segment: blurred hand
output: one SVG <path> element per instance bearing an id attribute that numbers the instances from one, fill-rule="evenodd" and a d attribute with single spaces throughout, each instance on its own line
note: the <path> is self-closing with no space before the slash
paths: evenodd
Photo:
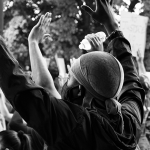
<path id="1" fill-rule="evenodd" d="M 51 13 L 47 12 L 46 14 L 41 16 L 38 22 L 32 29 L 28 37 L 28 40 L 29 42 L 34 41 L 39 43 L 42 38 L 50 37 L 50 36 L 47 32 L 50 24 L 51 22 Z"/>
<path id="2" fill-rule="evenodd" d="M 137 53 L 137 57 L 136 58 L 138 62 L 140 62 L 144 60 L 144 57 L 142 55 L 140 50 L 138 50 Z"/>
<path id="3" fill-rule="evenodd" d="M 105 26 L 109 34 L 114 31 L 114 30 L 119 29 L 117 22 L 115 20 L 111 5 L 110 2 L 111 4 L 111 0 L 95 0 L 96 4 L 96 9 L 94 10 L 92 10 L 89 6 L 85 5 L 80 6 L 92 17 L 92 18 L 100 23 Z"/>
<path id="4" fill-rule="evenodd" d="M 59 83 L 61 87 L 65 84 L 68 79 L 69 75 L 68 77 L 68 73 L 67 75 L 66 73 L 64 77 L 60 75 L 59 74 L 58 80 L 59 78 Z M 70 72 L 71 68 L 71 67 L 76 60 L 77 59 L 74 58 L 70 59 L 70 65 L 67 65 L 68 72 Z"/>
<path id="5" fill-rule="evenodd" d="M 90 51 L 103 51 L 103 42 L 100 37 L 99 37 L 94 34 L 89 34 L 85 36 L 85 40 L 86 39 L 90 42 L 91 46 L 92 47 Z M 88 50 L 87 52 L 89 52 Z"/>
<path id="6" fill-rule="evenodd" d="M 58 76 L 59 86 L 62 88 L 65 83 L 67 82 L 68 78 L 68 74 L 66 74 L 63 76 L 60 75 Z"/>
<path id="7" fill-rule="evenodd" d="M 82 6 L 83 9 L 95 20 L 102 24 L 106 24 L 105 23 L 110 21 L 113 20 L 114 20 L 113 12 L 110 4 L 110 0 L 95 0 L 96 4 L 96 8 L 95 11 L 90 8 L 89 6 L 83 5 Z"/>

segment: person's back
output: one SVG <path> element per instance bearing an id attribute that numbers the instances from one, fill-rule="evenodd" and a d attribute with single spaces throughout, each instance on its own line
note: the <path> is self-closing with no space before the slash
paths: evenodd
<path id="1" fill-rule="evenodd" d="M 8 99 L 28 125 L 37 131 L 47 143 L 49 149 L 66 150 L 66 149 L 73 150 L 111 150 L 109 149 L 119 150 L 123 149 L 128 150 L 135 150 L 139 135 L 140 126 L 143 118 L 143 108 L 142 101 L 144 97 L 143 89 L 141 87 L 133 61 L 129 43 L 123 36 L 120 31 L 115 31 L 119 28 L 115 23 L 109 3 L 106 1 L 96 0 L 97 7 L 96 11 L 93 11 L 86 6 L 82 7 L 96 20 L 103 24 L 107 29 L 110 35 L 106 42 L 108 42 L 108 48 L 104 50 L 113 54 L 113 55 L 103 52 L 93 52 L 83 55 L 75 62 L 71 68 L 69 77 L 65 85 L 69 88 L 75 87 L 77 85 L 83 85 L 86 91 L 83 100 L 83 106 L 79 106 L 67 101 L 63 101 L 52 96 L 52 94 L 36 84 L 26 75 L 24 73 L 18 63 L 10 54 L 6 47 L 1 42 L 0 53 L 0 68 L 1 86 Z M 3 71 L 1 71 L 3 67 L 8 67 Z M 35 40 L 32 44 L 35 44 Z"/>

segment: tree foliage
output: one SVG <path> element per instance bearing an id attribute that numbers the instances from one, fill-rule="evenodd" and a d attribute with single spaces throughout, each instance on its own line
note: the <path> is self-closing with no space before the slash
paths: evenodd
<path id="1" fill-rule="evenodd" d="M 6 37 L 7 41 L 9 47 L 23 67 L 30 66 L 29 58 L 28 53 L 28 43 L 27 39 L 30 31 L 32 27 L 36 24 L 40 16 L 48 11 L 52 13 L 52 21 L 50 29 L 50 33 L 53 40 L 54 41 L 44 40 L 40 46 L 43 55 L 50 58 L 50 68 L 57 70 L 56 64 L 54 60 L 54 54 L 57 53 L 64 56 L 66 61 L 68 62 L 70 57 L 78 57 L 83 52 L 77 47 L 86 34 L 94 32 L 98 32 L 100 30 L 104 30 L 103 26 L 93 21 L 89 15 L 81 9 L 81 5 L 84 3 L 94 8 L 95 4 L 95 0 L 20 0 L 7 0 L 5 4 L 4 31 L 4 36 Z M 141 3 L 137 0 L 131 0 L 131 4 L 127 4 L 122 0 L 113 0 L 113 4 L 116 14 L 119 14 L 119 9 L 123 6 L 130 11 L 133 12 L 136 4 Z M 143 0 L 143 11 L 147 5 L 145 0 Z M 148 12 L 144 11 L 142 15 L 148 14 Z M 150 44 L 147 40 L 147 50 Z"/>

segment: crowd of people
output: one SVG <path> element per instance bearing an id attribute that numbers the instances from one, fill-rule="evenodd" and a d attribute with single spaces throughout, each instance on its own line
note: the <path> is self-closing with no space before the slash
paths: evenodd
<path id="1" fill-rule="evenodd" d="M 93 10 L 88 6 L 83 4 L 82 8 L 95 20 L 105 27 L 108 36 L 104 42 L 94 34 L 88 34 L 85 38 L 91 43 L 91 50 L 82 55 L 78 59 L 73 58 L 68 68 L 68 74 L 65 78 L 60 78 L 61 86 L 61 91 L 59 92 L 56 87 L 39 48 L 39 44 L 42 38 L 49 38 L 47 32 L 51 22 L 51 13 L 47 12 L 46 14 L 41 16 L 37 24 L 32 29 L 28 37 L 29 52 L 31 67 L 31 74 L 24 72 L 17 61 L 8 49 L 4 39 L 0 36 L 0 111 L 3 117 L 2 125 L 0 135 L 0 149 L 3 150 L 48 150 L 126 150 L 132 150 L 139 149 L 143 150 L 150 149 L 149 142 L 147 142 L 147 147 L 141 142 L 143 138 L 148 138 L 146 130 L 147 128 L 146 123 L 148 119 L 150 108 L 149 100 L 150 96 L 150 78 L 144 66 L 143 59 L 139 50 L 137 59 L 138 69 L 136 67 L 133 59 L 131 45 L 120 30 L 113 13 L 113 11 L 109 0 L 95 0 L 97 9 Z"/>

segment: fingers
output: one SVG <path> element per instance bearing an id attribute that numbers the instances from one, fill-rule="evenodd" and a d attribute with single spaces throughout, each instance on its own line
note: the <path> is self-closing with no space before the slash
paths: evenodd
<path id="1" fill-rule="evenodd" d="M 44 16 L 41 17 L 41 21 L 40 28 L 42 32 L 43 36 L 43 38 L 44 40 L 48 38 L 51 42 L 52 40 L 52 39 L 50 35 L 51 34 L 47 34 L 49 33 L 49 29 L 52 18 L 51 17 L 51 13 L 47 12 Z"/>
<path id="2" fill-rule="evenodd" d="M 42 22 L 42 25 L 45 25 L 46 21 L 47 23 L 48 15 L 48 11 L 44 16 L 44 18 Z"/>
<path id="3" fill-rule="evenodd" d="M 86 38 L 90 43 L 94 52 L 94 50 L 98 51 L 96 50 L 103 51 L 103 41 L 100 37 L 95 34 L 91 33 L 93 34 L 89 34 L 85 36 L 85 40 Z"/>
<path id="4" fill-rule="evenodd" d="M 89 34 L 85 36 L 85 40 L 86 38 L 90 43 L 92 46 L 93 47 L 97 47 L 97 43 L 96 39 L 97 41 L 95 34 L 91 33 L 93 34 Z"/>
<path id="5" fill-rule="evenodd" d="M 71 58 L 70 61 L 70 65 L 67 65 L 68 72 L 69 71 L 70 71 L 71 68 L 74 63 L 75 63 L 76 59 L 75 58 Z"/>
<path id="6" fill-rule="evenodd" d="M 72 66 L 73 62 L 72 58 L 71 60 L 70 58 L 70 66 Z"/>
<path id="7" fill-rule="evenodd" d="M 85 38 L 86 39 L 93 41 L 95 41 L 97 44 L 98 45 L 102 44 L 105 40 L 106 38 L 106 34 L 103 32 L 99 32 L 95 34 L 92 34 L 94 33 L 86 35 Z"/>
<path id="8" fill-rule="evenodd" d="M 50 21 L 51 23 L 52 18 L 51 17 L 51 13 L 47 12 L 44 16 L 44 17 L 41 24 L 46 26 L 49 25 Z"/>
<path id="9" fill-rule="evenodd" d="M 101 45 L 102 43 L 101 39 L 99 37 L 95 36 L 95 41 L 97 45 Z"/>
<path id="10" fill-rule="evenodd" d="M 37 26 L 41 25 L 43 21 L 44 17 L 44 15 L 41 15 L 41 16 L 37 24 Z"/>
<path id="11" fill-rule="evenodd" d="M 109 0 L 110 5 L 114 4 L 113 3 L 113 0 Z"/>
<path id="12" fill-rule="evenodd" d="M 53 40 L 50 34 L 44 34 L 43 38 L 44 40 L 47 39 L 50 41 L 54 41 Z"/>
<path id="13" fill-rule="evenodd" d="M 137 52 L 137 56 L 140 60 L 141 59 L 145 56 L 142 56 L 142 54 L 140 50 L 138 50 Z"/>
<path id="14" fill-rule="evenodd" d="M 40 24 L 41 25 L 42 25 L 45 17 L 45 15 L 42 15 L 40 19 L 41 19 Z"/>
<path id="15" fill-rule="evenodd" d="M 81 8 L 87 12 L 90 16 L 92 16 L 94 12 L 90 7 L 86 5 L 82 5 Z"/>
<path id="16" fill-rule="evenodd" d="M 71 66 L 75 63 L 76 59 L 73 57 L 74 58 L 70 59 L 70 62 Z"/>
<path id="17" fill-rule="evenodd" d="M 50 25 L 51 19 L 51 13 L 47 12 L 45 15 L 41 15 L 41 16 L 38 23 L 37 22 L 37 26 L 40 26 L 45 28 L 46 30 L 46 27 Z"/>
<path id="18" fill-rule="evenodd" d="M 70 72 L 71 66 L 69 65 L 67 65 L 67 69 L 69 73 Z"/>
<path id="19" fill-rule="evenodd" d="M 95 0 L 96 6 L 96 10 L 100 9 L 102 5 L 110 4 L 110 1 L 112 0 Z"/>
<path id="20" fill-rule="evenodd" d="M 139 49 L 137 52 L 137 56 L 139 57 Z"/>
<path id="21" fill-rule="evenodd" d="M 102 0 L 95 0 L 96 6 L 96 10 L 100 5 L 100 1 Z"/>
<path id="22" fill-rule="evenodd" d="M 68 74 L 65 74 L 64 78 L 62 75 L 60 75 L 58 76 L 58 80 L 61 87 L 65 84 L 68 78 Z"/>
<path id="23" fill-rule="evenodd" d="M 89 39 L 90 40 L 95 37 L 95 34 L 93 33 L 91 34 L 87 34 L 85 37 L 85 39 Z"/>

